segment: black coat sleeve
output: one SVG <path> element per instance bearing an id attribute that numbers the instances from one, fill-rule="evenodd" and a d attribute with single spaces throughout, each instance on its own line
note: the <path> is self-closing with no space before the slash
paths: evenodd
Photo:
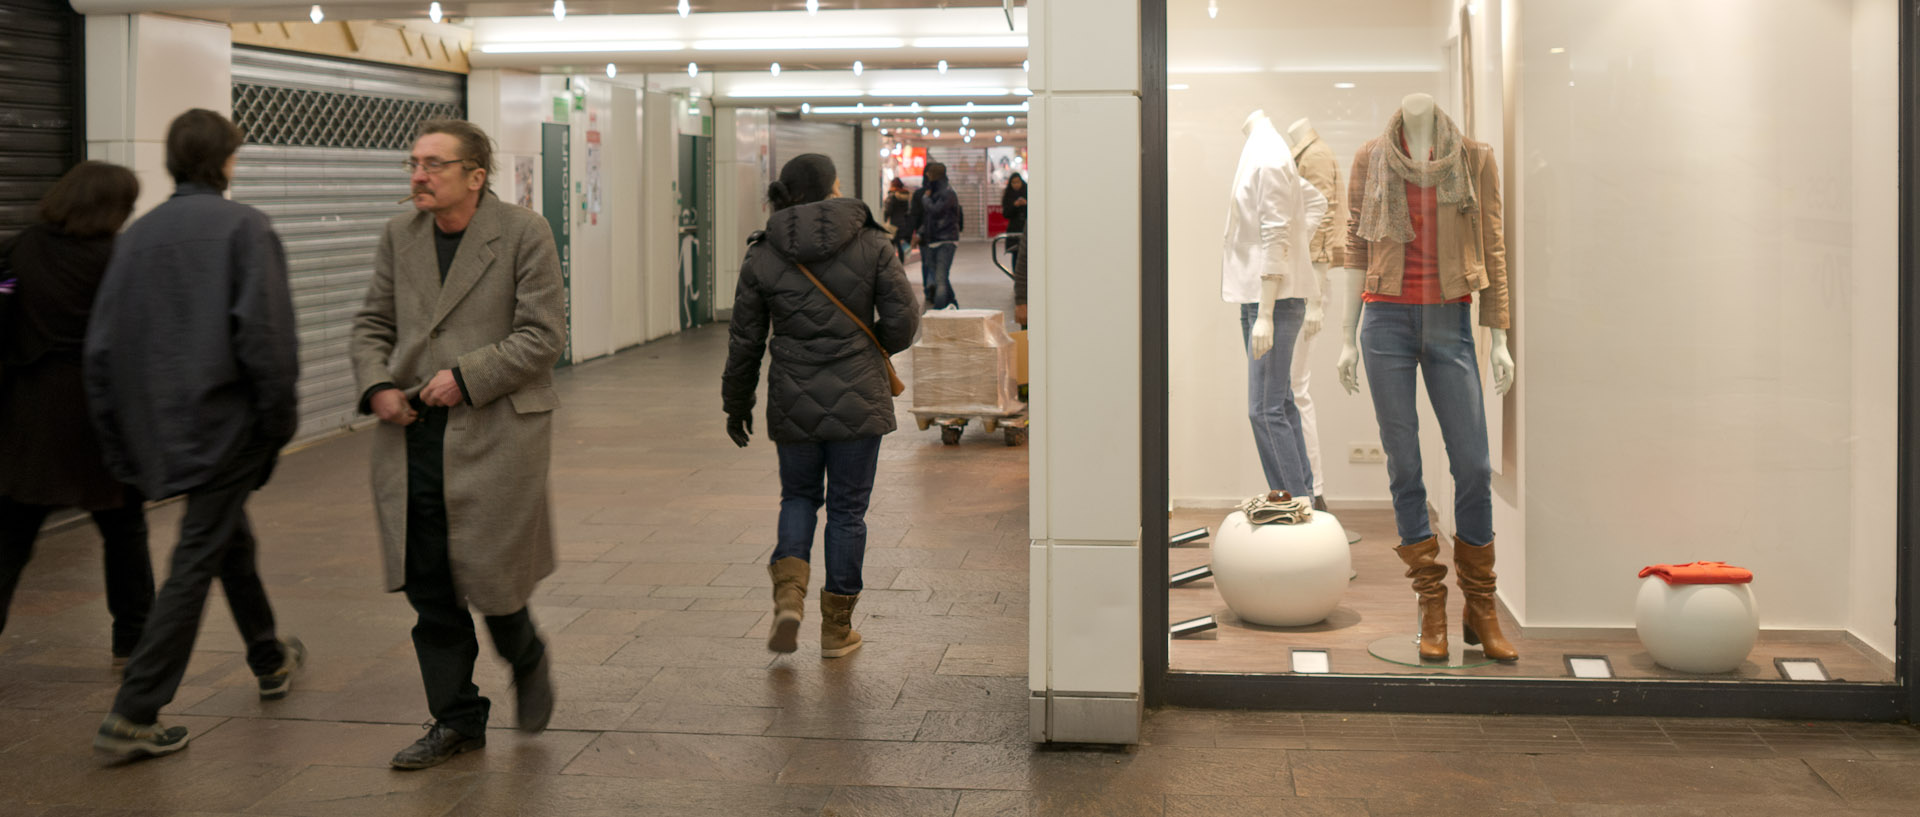
<path id="1" fill-rule="evenodd" d="M 754 262 L 759 248 L 749 248 L 739 276 L 730 326 L 729 352 L 723 375 L 723 409 L 730 418 L 750 418 L 755 405 L 761 365 L 770 331 L 770 317 L 765 300 L 754 273 Z"/>
<path id="2" fill-rule="evenodd" d="M 260 433 L 266 439 L 282 445 L 294 437 L 298 421 L 296 386 L 298 378 L 298 344 L 284 249 L 279 239 L 262 217 L 243 222 L 233 237 L 234 293 L 230 314 L 234 355 L 253 392 L 253 410 L 261 422 Z"/>
<path id="3" fill-rule="evenodd" d="M 905 228 L 907 236 L 914 236 L 920 233 L 925 214 L 925 188 L 916 191 L 911 195 Z"/>
<path id="4" fill-rule="evenodd" d="M 877 318 L 872 328 L 883 347 L 889 355 L 897 354 L 909 348 L 918 335 L 921 311 L 915 285 L 911 284 L 896 253 L 889 251 L 878 252 L 879 263 L 876 272 L 874 305 Z"/>

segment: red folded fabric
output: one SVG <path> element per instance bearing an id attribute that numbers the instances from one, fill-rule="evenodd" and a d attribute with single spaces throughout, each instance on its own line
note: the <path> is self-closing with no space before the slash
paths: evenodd
<path id="1" fill-rule="evenodd" d="M 1657 575 L 1671 585 L 1716 584 L 1742 584 L 1752 582 L 1753 575 L 1750 570 L 1716 561 L 1701 561 L 1682 565 L 1663 564 L 1644 567 L 1638 577 Z"/>

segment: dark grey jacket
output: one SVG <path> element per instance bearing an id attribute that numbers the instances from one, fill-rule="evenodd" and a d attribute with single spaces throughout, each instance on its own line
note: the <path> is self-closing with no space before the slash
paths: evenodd
<path id="1" fill-rule="evenodd" d="M 110 471 L 154 500 L 186 492 L 214 478 L 244 444 L 266 444 L 277 450 L 294 436 L 297 423 L 297 342 L 284 250 L 265 213 L 225 199 L 208 187 L 183 183 L 169 200 L 133 224 L 118 240 L 95 303 L 83 353 L 89 409 Z"/>
<path id="2" fill-rule="evenodd" d="M 741 269 L 732 319 L 729 356 L 723 378 L 723 407 L 730 417 L 750 416 L 755 405 L 761 358 L 771 329 L 772 364 L 769 368 L 766 432 L 774 442 L 843 441 L 883 435 L 896 429 L 893 401 L 882 357 L 865 334 L 800 272 L 792 261 L 803 263 L 847 306 L 866 321 L 890 355 L 908 349 L 918 332 L 920 305 L 885 231 L 875 224 L 866 205 L 856 199 L 840 198 L 782 209 L 770 218 L 766 230 L 753 236 Z"/>

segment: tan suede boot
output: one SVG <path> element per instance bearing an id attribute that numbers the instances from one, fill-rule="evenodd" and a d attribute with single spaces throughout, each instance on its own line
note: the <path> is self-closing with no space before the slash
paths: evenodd
<path id="1" fill-rule="evenodd" d="M 1458 585 L 1464 596 L 1463 634 L 1467 643 L 1480 645 L 1486 657 L 1501 661 L 1516 661 L 1519 654 L 1502 633 L 1495 604 L 1496 575 L 1493 569 L 1495 553 L 1493 544 L 1474 546 L 1454 537 L 1454 556 Z"/>
<path id="2" fill-rule="evenodd" d="M 1419 655 L 1423 660 L 1445 660 L 1449 654 L 1446 606 L 1447 589 L 1444 580 L 1447 570 L 1445 565 L 1436 562 L 1438 551 L 1438 537 L 1431 537 L 1423 541 L 1394 548 L 1395 552 L 1408 567 L 1406 574 L 1419 598 L 1420 626 Z"/>
<path id="3" fill-rule="evenodd" d="M 822 590 L 821 595 L 822 620 L 821 625 L 821 653 L 823 658 L 838 658 L 849 654 L 861 647 L 862 639 L 859 633 L 851 628 L 851 618 L 859 598 L 858 594 L 852 595 L 840 595 Z"/>
<path id="4" fill-rule="evenodd" d="M 810 574 L 810 566 L 807 561 L 794 557 L 784 557 L 769 565 L 774 605 L 775 619 L 768 641 L 768 649 L 780 653 L 791 653 L 797 651 L 797 635 L 804 616 L 804 601 Z"/>

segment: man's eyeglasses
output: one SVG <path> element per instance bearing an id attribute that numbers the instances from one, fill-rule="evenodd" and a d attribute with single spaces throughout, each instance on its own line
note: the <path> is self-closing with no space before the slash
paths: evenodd
<path id="1" fill-rule="evenodd" d="M 463 166 L 471 160 L 466 159 L 444 160 L 429 159 L 419 160 L 410 158 L 402 163 L 403 168 L 410 174 L 423 169 L 429 173 L 437 173 L 450 166 Z"/>

